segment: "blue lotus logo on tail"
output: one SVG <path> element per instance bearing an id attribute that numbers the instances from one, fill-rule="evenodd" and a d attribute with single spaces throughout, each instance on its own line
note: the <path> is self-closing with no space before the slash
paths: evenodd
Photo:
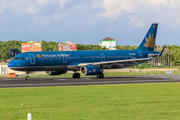
<path id="1" fill-rule="evenodd" d="M 146 42 L 143 46 L 147 47 L 145 48 L 151 47 L 149 48 L 154 48 L 155 44 L 155 38 L 153 38 L 153 33 L 152 36 L 150 32 L 149 37 L 150 38 L 145 37 Z"/>

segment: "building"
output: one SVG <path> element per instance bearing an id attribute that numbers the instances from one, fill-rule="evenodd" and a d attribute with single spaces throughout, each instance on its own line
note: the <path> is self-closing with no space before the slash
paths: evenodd
<path id="1" fill-rule="evenodd" d="M 116 50 L 116 46 L 117 44 L 116 40 L 112 39 L 114 38 L 107 37 L 105 38 L 100 41 L 99 40 L 99 44 L 100 46 L 108 48 L 110 50 Z"/>
<path id="2" fill-rule="evenodd" d="M 64 42 L 62 43 L 58 43 L 58 51 L 76 51 L 76 43 L 68 42 Z"/>

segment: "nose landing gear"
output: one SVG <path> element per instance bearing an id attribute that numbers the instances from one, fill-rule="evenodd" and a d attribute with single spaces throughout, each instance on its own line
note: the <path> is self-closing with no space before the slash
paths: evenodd
<path id="1" fill-rule="evenodd" d="M 26 78 L 25 76 L 25 80 L 29 81 L 30 79 L 30 77 L 28 75 Z"/>
<path id="2" fill-rule="evenodd" d="M 30 74 L 30 71 L 26 71 L 27 77 L 25 77 L 25 80 L 29 81 L 30 79 L 29 75 L 27 74 Z"/>

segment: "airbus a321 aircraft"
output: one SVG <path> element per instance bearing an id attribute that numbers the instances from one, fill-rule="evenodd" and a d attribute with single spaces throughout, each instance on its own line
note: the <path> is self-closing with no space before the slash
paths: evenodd
<path id="1" fill-rule="evenodd" d="M 22 53 L 17 55 L 9 62 L 8 67 L 13 70 L 21 71 L 25 71 L 27 74 L 26 80 L 30 80 L 30 77 L 27 75 L 30 74 L 30 71 L 45 71 L 50 75 L 58 75 L 63 74 L 67 72 L 67 70 L 72 71 L 74 71 L 73 78 L 80 78 L 80 74 L 76 72 L 79 71 L 83 75 L 96 75 L 98 79 L 99 78 L 104 78 L 103 69 L 120 68 L 124 68 L 137 65 L 144 62 L 151 60 L 152 58 L 161 56 L 162 52 L 163 52 L 165 47 L 163 48 L 161 52 L 154 51 L 154 50 L 156 35 L 158 24 L 152 24 L 149 30 L 144 38 L 142 42 L 137 49 L 133 50 L 112 50 L 90 51 L 50 51 L 34 52 L 30 52 Z"/>

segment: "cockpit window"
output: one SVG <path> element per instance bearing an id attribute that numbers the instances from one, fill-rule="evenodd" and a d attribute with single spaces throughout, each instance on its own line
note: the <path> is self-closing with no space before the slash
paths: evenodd
<path id="1" fill-rule="evenodd" d="M 15 60 L 25 60 L 24 57 L 17 57 L 15 58 L 13 59 Z"/>

